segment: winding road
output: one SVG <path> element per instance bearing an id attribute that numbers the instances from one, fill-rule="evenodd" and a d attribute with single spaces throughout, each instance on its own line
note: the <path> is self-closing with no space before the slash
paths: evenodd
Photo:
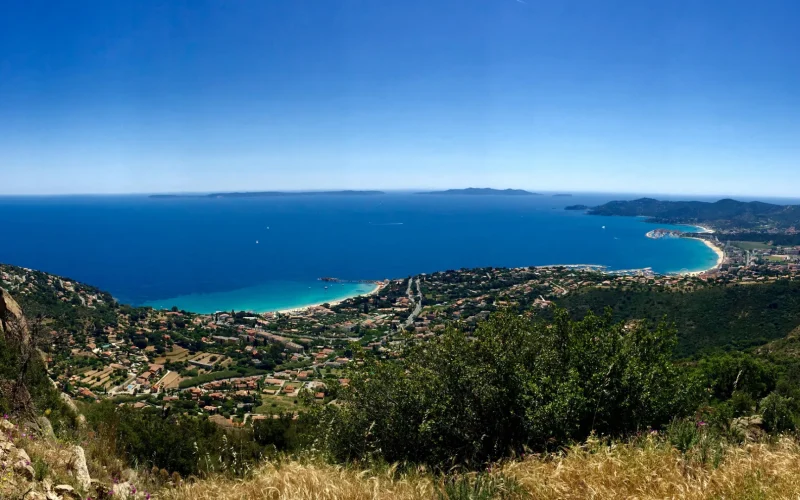
<path id="1" fill-rule="evenodd" d="M 407 291 L 408 299 L 415 303 L 415 307 L 414 309 L 406 321 L 404 325 L 404 329 L 408 329 L 414 322 L 416 318 L 421 312 L 423 306 L 422 295 L 420 286 L 420 282 L 419 278 L 416 279 L 417 293 L 417 299 L 414 298 L 412 290 L 413 278 L 409 279 L 409 285 Z"/>

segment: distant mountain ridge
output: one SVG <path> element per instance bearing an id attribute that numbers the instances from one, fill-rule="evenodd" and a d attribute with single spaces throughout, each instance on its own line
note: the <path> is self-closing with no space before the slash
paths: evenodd
<path id="1" fill-rule="evenodd" d="M 668 223 L 711 223 L 721 228 L 730 227 L 739 227 L 754 228 L 760 226 L 773 226 L 777 228 L 786 228 L 800 225 L 800 205 L 780 205 L 761 202 L 743 202 L 731 199 L 724 199 L 714 202 L 688 201 L 662 201 L 650 198 L 642 198 L 629 201 L 614 201 L 589 209 L 588 213 L 592 215 L 619 216 L 646 216 L 653 222 Z"/>
<path id="2" fill-rule="evenodd" d="M 244 198 L 267 197 L 309 196 L 341 195 L 352 196 L 361 196 L 382 195 L 386 192 L 379 191 L 339 190 L 341 191 L 302 191 L 298 192 L 286 191 L 265 191 L 243 192 L 225 192 L 205 194 L 154 194 L 149 196 L 149 198 L 228 198 Z"/>
<path id="3" fill-rule="evenodd" d="M 489 188 L 467 188 L 465 189 L 451 189 L 440 191 L 420 192 L 415 194 L 440 195 L 491 195 L 514 196 L 535 196 L 540 194 L 524 190 L 518 189 L 503 189 L 505 190 Z"/>

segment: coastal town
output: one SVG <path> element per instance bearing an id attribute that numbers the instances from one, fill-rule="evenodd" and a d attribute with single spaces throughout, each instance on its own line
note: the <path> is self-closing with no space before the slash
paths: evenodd
<path id="1" fill-rule="evenodd" d="M 734 286 L 800 279 L 800 247 L 719 240 L 714 232 L 690 233 L 718 251 L 718 264 L 704 272 L 657 275 L 650 270 L 610 271 L 600 266 L 562 266 L 450 270 L 375 283 L 375 292 L 341 301 L 281 312 L 220 311 L 211 315 L 119 305 L 108 293 L 78 282 L 37 271 L 0 264 L 0 285 L 30 309 L 29 316 L 43 316 L 31 328 L 45 348 L 50 374 L 66 393 L 86 401 L 110 398 L 122 405 L 165 407 L 191 414 L 204 414 L 219 425 L 233 427 L 288 414 L 296 416 L 308 405 L 334 402 L 337 392 L 349 384 L 348 369 L 369 356 L 400 357 L 408 343 L 425 341 L 454 323 L 469 330 L 497 310 L 510 307 L 542 315 L 566 298 L 590 290 L 633 290 L 640 287 L 686 292 L 714 286 Z M 687 235 L 655 231 L 650 237 L 681 237 Z M 49 311 L 36 311 L 43 304 L 48 304 Z"/>

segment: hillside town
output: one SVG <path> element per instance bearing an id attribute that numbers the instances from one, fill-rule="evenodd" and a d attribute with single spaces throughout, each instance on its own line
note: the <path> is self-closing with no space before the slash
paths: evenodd
<path id="1" fill-rule="evenodd" d="M 724 249 L 724 258 L 718 267 L 700 274 L 657 275 L 648 269 L 613 273 L 599 266 L 565 266 L 450 270 L 378 283 L 374 294 L 351 298 L 336 304 L 323 304 L 285 312 L 222 311 L 212 314 L 198 314 L 177 310 L 158 310 L 118 304 L 108 293 L 78 282 L 37 271 L 0 264 L 0 284 L 24 305 L 52 304 L 45 319 L 31 327 L 46 349 L 51 377 L 70 395 L 88 401 L 108 398 L 137 407 L 169 405 L 173 411 L 207 415 L 221 426 L 237 426 L 284 414 L 297 415 L 304 404 L 325 404 L 335 400 L 337 390 L 349 384 L 348 368 L 359 363 L 365 354 L 387 358 L 401 356 L 408 341 L 425 341 L 455 322 L 468 330 L 499 309 L 514 307 L 532 314 L 549 309 L 568 296 L 594 290 L 633 290 L 644 287 L 687 292 L 714 286 L 741 286 L 752 283 L 799 279 L 800 248 L 723 243 L 708 235 Z"/>

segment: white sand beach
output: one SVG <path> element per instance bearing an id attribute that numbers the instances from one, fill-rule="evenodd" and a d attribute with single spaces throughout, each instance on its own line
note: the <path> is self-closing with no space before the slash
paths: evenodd
<path id="1" fill-rule="evenodd" d="M 327 301 L 306 305 L 301 307 L 279 310 L 273 312 L 283 314 L 293 314 L 302 313 L 316 307 L 320 307 L 324 304 L 328 304 L 330 306 L 334 306 L 354 297 L 375 295 L 386 286 L 386 282 L 375 282 L 372 290 L 368 292 L 335 300 Z"/>
<path id="2" fill-rule="evenodd" d="M 684 274 L 692 276 L 702 275 L 703 274 L 717 269 L 723 264 L 725 256 L 723 249 L 719 247 L 712 242 L 708 240 L 700 238 L 689 238 L 703 242 L 707 246 L 714 251 L 717 256 L 716 264 L 712 267 L 704 270 L 685 273 Z"/>

